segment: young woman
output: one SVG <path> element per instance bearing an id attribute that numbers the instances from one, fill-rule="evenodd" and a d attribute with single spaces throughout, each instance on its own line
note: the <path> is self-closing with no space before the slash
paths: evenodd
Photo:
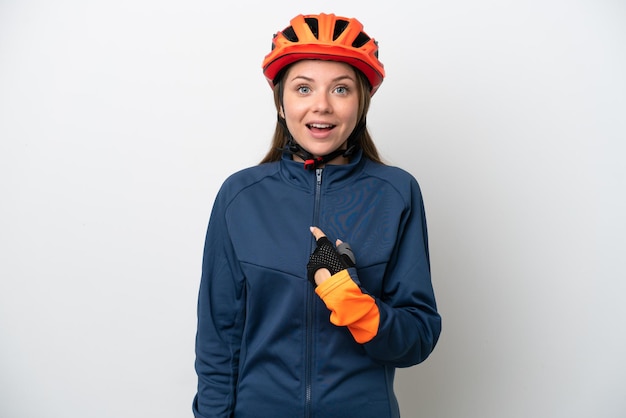
<path id="1" fill-rule="evenodd" d="M 231 417 L 242 418 L 348 417 L 371 418 L 399 417 L 399 408 L 393 390 L 394 368 L 411 366 L 424 361 L 434 348 L 442 328 L 431 283 L 425 215 L 417 180 L 403 170 L 382 164 L 365 124 L 370 100 L 384 78 L 384 66 L 378 61 L 378 47 L 356 19 L 323 14 L 295 17 L 288 27 L 274 35 L 272 49 L 263 62 L 264 73 L 274 91 L 278 120 L 272 146 L 260 165 L 238 172 L 227 179 L 217 195 L 207 232 L 199 297 L 196 360 L 198 391 L 192 407 L 197 418 Z"/>

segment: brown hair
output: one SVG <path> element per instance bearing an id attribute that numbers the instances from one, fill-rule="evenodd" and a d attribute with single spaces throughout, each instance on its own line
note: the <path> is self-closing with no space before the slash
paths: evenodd
<path id="1" fill-rule="evenodd" d="M 283 152 L 279 150 L 286 146 L 287 138 L 287 132 L 283 125 L 277 121 L 270 150 L 261 161 L 260 164 L 277 161 L 281 160 Z M 358 70 L 354 69 L 357 76 L 357 84 L 359 95 L 359 121 L 364 121 L 369 109 L 371 99 L 369 82 L 365 76 Z M 378 163 L 382 162 L 376 147 L 366 127 L 361 135 L 356 140 L 357 145 L 363 150 L 363 155 L 373 161 Z M 282 88 L 281 90 L 282 79 L 276 83 L 273 89 L 274 101 L 277 112 L 280 112 Z M 284 75 L 286 71 L 281 72 Z"/>

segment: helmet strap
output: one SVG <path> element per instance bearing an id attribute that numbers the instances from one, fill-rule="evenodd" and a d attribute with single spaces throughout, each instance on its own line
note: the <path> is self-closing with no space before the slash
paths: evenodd
<path id="1" fill-rule="evenodd" d="M 283 127 L 287 134 L 287 139 L 285 147 L 277 149 L 279 150 L 298 157 L 304 161 L 304 170 L 313 170 L 340 156 L 345 157 L 350 157 L 356 150 L 358 146 L 357 139 L 364 131 L 366 127 L 366 122 L 364 117 L 359 121 L 352 132 L 346 140 L 347 145 L 347 149 L 337 149 L 328 154 L 320 157 L 316 157 L 296 142 L 287 127 L 285 119 L 278 114 L 278 121 Z"/>

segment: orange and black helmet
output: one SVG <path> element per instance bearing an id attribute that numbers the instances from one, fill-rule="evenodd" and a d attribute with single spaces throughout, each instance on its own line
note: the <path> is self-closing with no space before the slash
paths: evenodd
<path id="1" fill-rule="evenodd" d="M 299 15 L 292 19 L 288 27 L 274 35 L 272 42 L 272 50 L 265 58 L 262 65 L 264 74 L 269 83 L 273 88 L 282 70 L 292 63 L 306 59 L 315 59 L 344 62 L 351 65 L 361 71 L 367 78 L 371 86 L 371 94 L 374 94 L 382 82 L 385 75 L 383 64 L 378 60 L 378 47 L 377 42 L 363 31 L 363 26 L 357 19 L 334 16 L 334 14 L 321 14 L 317 15 Z"/>

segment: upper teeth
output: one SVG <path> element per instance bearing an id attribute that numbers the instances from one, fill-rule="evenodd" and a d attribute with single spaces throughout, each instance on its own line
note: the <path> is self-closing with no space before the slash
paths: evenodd
<path id="1" fill-rule="evenodd" d="M 330 124 L 318 124 L 314 123 L 309 125 L 311 126 L 311 127 L 323 129 L 332 127 L 332 125 Z"/>

